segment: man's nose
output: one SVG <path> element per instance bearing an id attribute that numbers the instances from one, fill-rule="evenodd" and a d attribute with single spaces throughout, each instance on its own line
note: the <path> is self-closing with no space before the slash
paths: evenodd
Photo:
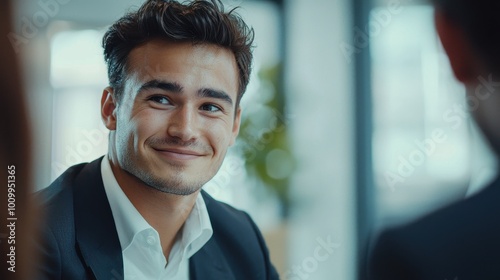
<path id="1" fill-rule="evenodd" d="M 175 110 L 170 117 L 169 124 L 167 129 L 167 133 L 172 137 L 177 138 L 185 142 L 195 139 L 197 136 L 197 118 L 196 109 L 192 108 L 188 106 L 182 106 Z"/>

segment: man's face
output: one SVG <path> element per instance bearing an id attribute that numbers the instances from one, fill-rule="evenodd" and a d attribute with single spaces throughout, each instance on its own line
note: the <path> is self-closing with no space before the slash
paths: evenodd
<path id="1" fill-rule="evenodd" d="M 136 177 L 147 185 L 163 192 L 182 195 L 190 194 L 198 190 L 215 175 L 222 163 L 227 150 L 234 142 L 239 130 L 240 120 L 240 110 L 235 108 L 238 86 L 238 73 L 234 55 L 229 50 L 209 44 L 176 43 L 159 40 L 153 40 L 132 50 L 128 58 L 128 72 L 122 97 L 115 109 L 116 129 L 114 140 L 114 151 L 120 168 Z"/>

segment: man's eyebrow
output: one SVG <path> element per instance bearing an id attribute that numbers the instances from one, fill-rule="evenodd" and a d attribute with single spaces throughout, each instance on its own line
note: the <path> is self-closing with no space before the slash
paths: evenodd
<path id="1" fill-rule="evenodd" d="M 182 86 L 181 86 L 177 83 L 174 82 L 164 81 L 154 79 L 145 83 L 139 88 L 138 92 L 139 92 L 150 89 L 159 89 L 171 92 L 178 93 L 182 92 L 183 90 Z"/>
<path id="2" fill-rule="evenodd" d="M 201 97 L 206 97 L 220 99 L 230 104 L 231 106 L 233 103 L 233 101 L 229 95 L 223 91 L 206 88 L 205 88 L 198 91 L 198 96 Z"/>
<path id="3" fill-rule="evenodd" d="M 159 89 L 175 93 L 180 93 L 183 91 L 183 87 L 176 82 L 172 82 L 161 80 L 154 79 L 145 83 L 139 88 L 138 92 L 150 89 Z M 233 101 L 231 97 L 225 92 L 221 90 L 217 90 L 208 88 L 204 88 L 199 90 L 197 95 L 200 97 L 206 97 L 220 99 L 232 105 Z"/>

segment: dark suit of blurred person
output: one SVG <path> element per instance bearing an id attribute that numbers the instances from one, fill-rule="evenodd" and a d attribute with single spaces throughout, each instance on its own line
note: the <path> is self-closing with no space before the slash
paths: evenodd
<path id="1" fill-rule="evenodd" d="M 475 280 L 500 279 L 500 181 L 498 177 L 494 182 L 479 193 L 463 201 L 450 205 L 408 225 L 383 232 L 374 249 L 371 260 L 371 279 L 382 280 L 398 279 Z M 434 0 L 436 28 L 449 59 L 456 78 L 466 87 L 468 97 L 475 106 L 470 108 L 471 113 L 497 155 L 500 153 L 500 69 L 500 0 Z M 480 83 L 480 77 L 489 81 L 488 87 Z"/>

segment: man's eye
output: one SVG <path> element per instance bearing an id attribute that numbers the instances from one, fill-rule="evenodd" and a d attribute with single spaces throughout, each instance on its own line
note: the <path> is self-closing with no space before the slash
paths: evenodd
<path id="1" fill-rule="evenodd" d="M 148 99 L 151 100 L 157 103 L 163 104 L 166 105 L 170 104 L 170 102 L 167 97 L 161 96 L 153 96 Z"/>
<path id="2" fill-rule="evenodd" d="M 205 104 L 201 106 L 201 110 L 206 111 L 212 112 L 216 112 L 221 111 L 221 108 L 215 105 L 211 104 Z"/>

